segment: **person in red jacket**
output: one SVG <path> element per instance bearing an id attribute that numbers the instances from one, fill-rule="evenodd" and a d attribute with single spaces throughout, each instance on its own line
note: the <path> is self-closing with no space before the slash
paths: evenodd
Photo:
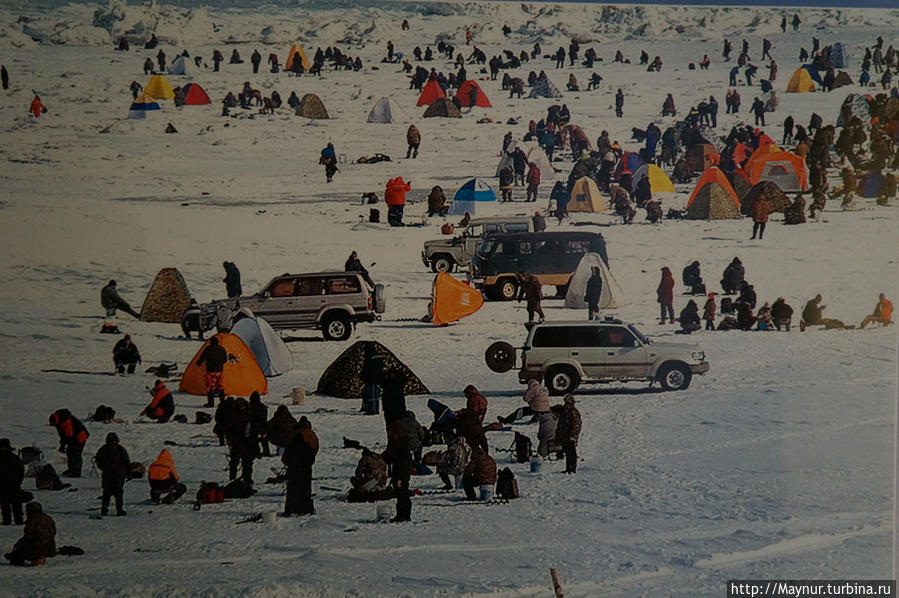
<path id="1" fill-rule="evenodd" d="M 68 409 L 59 409 L 49 416 L 49 424 L 55 427 L 60 438 L 60 444 L 59 451 L 66 453 L 68 469 L 60 475 L 76 478 L 81 477 L 82 461 L 82 454 L 89 434 L 82 422 L 75 418 Z"/>
<path id="2" fill-rule="evenodd" d="M 140 414 L 145 415 L 158 423 L 164 423 L 168 422 L 174 412 L 175 408 L 173 397 L 171 393 L 162 381 L 157 378 L 154 387 L 149 391 L 153 398 L 150 403 Z"/>
<path id="3" fill-rule="evenodd" d="M 30 111 L 35 118 L 39 118 L 42 113 L 46 113 L 48 109 L 42 103 L 38 95 L 35 95 L 30 105 Z"/>
<path id="4" fill-rule="evenodd" d="M 405 193 L 411 190 L 411 183 L 403 181 L 402 177 L 397 177 L 387 182 L 385 192 L 385 201 L 388 206 L 388 223 L 392 226 L 404 226 L 402 221 L 405 202 Z"/>
<path id="5" fill-rule="evenodd" d="M 528 164 L 529 168 L 526 178 L 527 182 L 526 201 L 536 202 L 537 199 L 538 187 L 540 183 L 540 170 L 535 163 L 531 162 Z"/>
<path id="6" fill-rule="evenodd" d="M 666 311 L 668 320 L 673 323 L 675 319 L 673 307 L 673 289 L 675 284 L 672 273 L 668 267 L 662 267 L 662 277 L 659 285 L 657 289 L 657 300 L 660 305 L 660 324 L 666 324 Z"/>
<path id="7" fill-rule="evenodd" d="M 483 423 L 487 411 L 488 403 L 486 397 L 474 386 L 470 384 L 464 388 L 463 393 L 466 398 L 466 409 L 467 409 L 477 414 L 480 423 Z"/>

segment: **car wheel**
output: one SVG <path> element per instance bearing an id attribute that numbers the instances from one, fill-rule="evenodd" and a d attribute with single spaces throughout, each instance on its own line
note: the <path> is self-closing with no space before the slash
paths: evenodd
<path id="1" fill-rule="evenodd" d="M 342 341 L 347 339 L 351 336 L 353 328 L 352 320 L 347 315 L 337 315 L 333 316 L 328 316 L 323 320 L 322 327 L 323 336 L 327 340 Z"/>
<path id="2" fill-rule="evenodd" d="M 498 341 L 491 344 L 485 352 L 485 362 L 492 371 L 498 373 L 505 373 L 514 368 L 515 362 L 515 350 L 513 346 L 507 342 L 503 341 Z"/>
<path id="3" fill-rule="evenodd" d="M 518 292 L 518 285 L 514 278 L 505 278 L 497 283 L 497 295 L 500 300 L 506 301 L 510 301 L 514 300 Z"/>
<path id="4" fill-rule="evenodd" d="M 690 383 L 692 375 L 686 365 L 681 363 L 670 363 L 663 364 L 658 373 L 658 378 L 663 388 L 668 391 L 686 390 Z"/>
<path id="5" fill-rule="evenodd" d="M 556 366 L 549 369 L 546 374 L 545 381 L 547 389 L 551 395 L 561 395 L 574 392 L 580 382 L 578 373 L 572 366 Z"/>
<path id="6" fill-rule="evenodd" d="M 432 271 L 436 273 L 443 272 L 447 273 L 453 270 L 453 260 L 446 256 L 441 255 L 436 257 L 432 259 L 431 267 Z"/>

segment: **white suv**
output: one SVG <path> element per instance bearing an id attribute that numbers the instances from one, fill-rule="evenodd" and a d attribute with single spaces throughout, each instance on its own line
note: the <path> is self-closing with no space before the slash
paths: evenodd
<path id="1" fill-rule="evenodd" d="M 704 374 L 710 367 L 704 353 L 698 346 L 689 344 L 654 342 L 644 335 L 632 324 L 627 324 L 615 319 L 607 318 L 603 320 L 547 322 L 531 326 L 521 354 L 520 383 L 526 383 L 531 379 L 543 380 L 550 393 L 557 395 L 573 392 L 582 382 L 604 383 L 614 381 L 646 380 L 651 383 L 658 381 L 665 390 L 683 390 L 689 386 L 693 374 Z M 488 350 L 486 356 L 489 366 L 495 371 L 508 371 L 514 367 L 514 349 L 507 343 L 494 343 Z"/>

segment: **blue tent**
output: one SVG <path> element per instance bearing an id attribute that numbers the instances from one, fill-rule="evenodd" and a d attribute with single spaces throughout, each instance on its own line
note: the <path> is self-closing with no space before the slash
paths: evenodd
<path id="1" fill-rule="evenodd" d="M 848 61 L 848 51 L 842 42 L 836 42 L 832 47 L 830 53 L 830 59 L 834 68 L 846 68 Z"/>
<path id="2" fill-rule="evenodd" d="M 146 118 L 146 112 L 160 109 L 159 105 L 154 98 L 143 94 L 132 103 L 129 109 L 128 117 L 132 119 L 142 119 Z"/>
<path id="3" fill-rule="evenodd" d="M 475 178 L 468 181 L 461 186 L 455 194 L 449 214 L 458 215 L 462 215 L 466 212 L 474 216 L 476 209 L 476 205 L 481 202 L 496 202 L 496 196 L 491 187 L 482 179 Z"/>
<path id="4" fill-rule="evenodd" d="M 863 178 L 860 185 L 861 192 L 861 196 L 867 198 L 877 198 L 885 182 L 885 176 L 879 171 L 872 171 Z"/>
<path id="5" fill-rule="evenodd" d="M 823 81 L 818 72 L 816 68 L 811 64 L 807 64 L 800 67 L 805 69 L 809 74 L 813 81 L 819 85 L 823 85 Z"/>

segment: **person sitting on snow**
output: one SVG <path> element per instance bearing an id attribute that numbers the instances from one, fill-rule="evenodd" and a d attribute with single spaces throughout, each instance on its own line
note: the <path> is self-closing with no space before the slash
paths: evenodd
<path id="1" fill-rule="evenodd" d="M 153 388 L 149 391 L 153 398 L 147 407 L 140 413 L 159 423 L 164 423 L 168 422 L 174 412 L 175 408 L 173 397 L 171 393 L 162 381 L 157 378 Z"/>

